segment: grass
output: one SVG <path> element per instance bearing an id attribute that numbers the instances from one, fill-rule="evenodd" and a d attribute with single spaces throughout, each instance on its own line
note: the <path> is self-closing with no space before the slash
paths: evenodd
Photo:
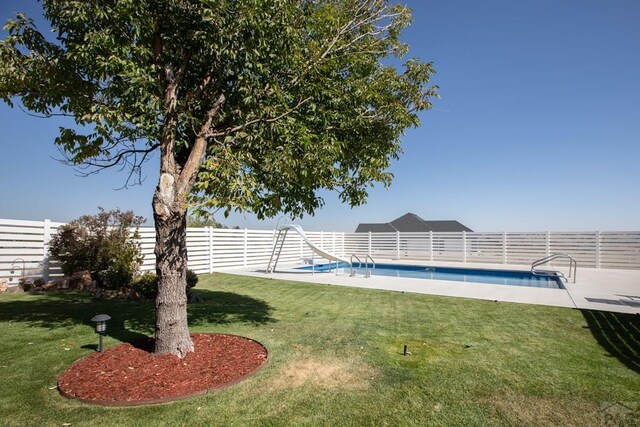
<path id="1" fill-rule="evenodd" d="M 248 336 L 264 343 L 271 355 L 265 370 L 239 384 L 202 397 L 161 406 L 138 408 L 101 408 L 63 399 L 54 388 L 57 376 L 76 360 L 94 350 L 97 339 L 89 319 L 100 311 L 112 315 L 106 346 L 152 334 L 153 303 L 95 300 L 79 293 L 0 295 L 0 425 L 139 425 L 144 418 L 144 425 L 333 425 L 640 425 L 640 320 L 638 316 L 370 290 L 216 274 L 202 277 L 196 289 L 206 301 L 189 306 L 191 332 L 224 332 Z M 405 343 L 412 354 L 402 356 Z"/>

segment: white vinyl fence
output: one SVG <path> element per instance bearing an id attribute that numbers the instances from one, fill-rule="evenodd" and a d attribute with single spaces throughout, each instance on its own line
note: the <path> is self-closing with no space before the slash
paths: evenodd
<path id="1" fill-rule="evenodd" d="M 375 259 L 415 259 L 477 263 L 528 264 L 551 253 L 562 252 L 574 256 L 580 267 L 597 268 L 640 269 L 640 232 L 533 232 L 383 233 L 322 232 L 306 232 L 309 239 L 328 252 L 347 257 L 351 254 L 371 256 Z M 274 230 L 236 230 L 206 227 L 187 229 L 189 268 L 198 273 L 207 273 L 230 267 L 266 267 L 270 257 L 275 234 Z M 63 223 L 48 221 L 28 221 L 0 219 L 0 278 L 16 284 L 23 274 L 28 277 L 41 276 L 47 278 L 61 275 L 59 264 L 48 256 L 48 245 L 51 237 Z M 295 233 L 289 233 L 280 257 L 280 263 L 293 263 L 312 256 L 311 251 Z M 144 261 L 141 270 L 154 270 L 155 230 L 151 227 L 141 227 L 140 232 Z"/>

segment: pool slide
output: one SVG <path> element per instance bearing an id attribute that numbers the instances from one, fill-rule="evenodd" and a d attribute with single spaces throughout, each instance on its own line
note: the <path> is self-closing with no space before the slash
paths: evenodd
<path id="1" fill-rule="evenodd" d="M 312 241 L 307 238 L 301 226 L 294 224 L 289 224 L 287 225 L 283 225 L 280 229 L 280 231 L 284 231 L 291 230 L 295 231 L 301 238 L 309 247 L 313 252 L 326 259 L 330 261 L 344 262 L 345 263 L 352 264 L 348 259 L 340 257 L 324 250 L 315 245 Z"/>

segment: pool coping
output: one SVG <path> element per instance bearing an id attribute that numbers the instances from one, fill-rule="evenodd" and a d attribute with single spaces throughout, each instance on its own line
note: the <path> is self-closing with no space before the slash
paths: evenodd
<path id="1" fill-rule="evenodd" d="M 351 277 L 345 274 L 336 274 L 332 272 L 315 272 L 296 270 L 303 262 L 281 266 L 273 273 L 266 273 L 266 267 L 237 268 L 217 270 L 226 273 L 291 281 L 394 291 L 510 302 L 636 314 L 640 314 L 640 270 L 625 270 L 578 268 L 576 283 L 569 282 L 564 283 L 565 289 L 554 289 L 466 282 L 449 281 L 428 279 L 398 278 L 384 276 L 360 277 Z M 393 264 L 406 264 L 430 267 L 441 267 L 504 270 L 529 271 L 531 267 L 526 265 L 447 262 L 436 262 L 412 259 L 376 259 L 378 263 Z"/>

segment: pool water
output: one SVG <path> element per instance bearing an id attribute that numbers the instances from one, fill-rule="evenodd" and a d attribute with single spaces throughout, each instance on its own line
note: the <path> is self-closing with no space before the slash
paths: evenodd
<path id="1" fill-rule="evenodd" d="M 561 278 L 555 275 L 534 275 L 529 271 L 495 270 L 457 268 L 432 267 L 409 265 L 383 264 L 376 264 L 375 268 L 370 270 L 371 276 L 380 276 L 404 278 L 413 278 L 437 280 L 518 286 L 558 289 L 564 289 Z M 335 272 L 336 263 L 301 267 L 297 269 L 320 272 Z M 350 274 L 351 270 L 348 264 L 340 263 L 338 267 L 338 274 Z M 360 276 L 365 275 L 365 267 L 355 269 L 355 275 Z"/>

